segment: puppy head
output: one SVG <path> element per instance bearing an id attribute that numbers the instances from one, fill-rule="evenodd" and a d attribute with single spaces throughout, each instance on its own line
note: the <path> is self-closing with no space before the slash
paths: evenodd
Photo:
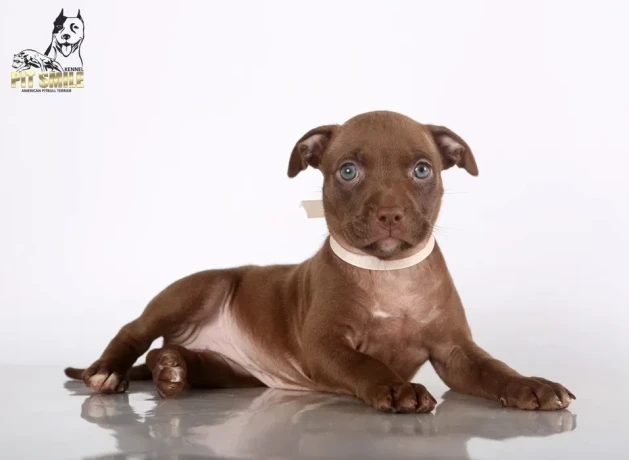
<path id="1" fill-rule="evenodd" d="M 77 49 L 84 36 L 84 23 L 79 10 L 76 17 L 68 17 L 64 15 L 64 11 L 63 8 L 54 23 L 53 34 L 53 39 L 55 42 L 55 48 L 65 56 L 68 56 Z"/>
<path id="2" fill-rule="evenodd" d="M 476 176 L 478 169 L 470 148 L 463 139 L 447 128 L 433 125 L 423 125 L 401 114 L 381 111 L 361 114 L 340 125 L 328 125 L 314 128 L 299 139 L 292 152 L 287 175 L 292 178 L 309 166 L 321 170 L 324 176 L 323 199 L 326 221 L 331 234 L 343 245 L 383 259 L 394 259 L 404 257 L 414 252 L 426 242 L 435 224 L 440 208 L 443 191 L 441 172 L 455 165 Z"/>

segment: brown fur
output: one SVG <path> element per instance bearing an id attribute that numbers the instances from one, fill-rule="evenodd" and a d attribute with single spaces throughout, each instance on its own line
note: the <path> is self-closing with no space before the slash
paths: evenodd
<path id="1" fill-rule="evenodd" d="M 381 411 L 430 412 L 437 402 L 422 385 L 409 383 L 420 367 L 429 359 L 444 382 L 455 390 L 500 401 L 505 406 L 527 409 L 562 409 L 575 397 L 561 385 L 543 379 L 525 377 L 488 355 L 473 342 L 462 305 L 438 245 L 423 263 L 397 271 L 371 271 L 348 265 L 333 253 L 327 241 L 317 254 L 302 264 L 264 267 L 252 266 L 196 273 L 172 284 L 154 298 L 139 318 L 123 327 L 96 362 L 81 374 L 87 385 L 100 393 L 125 391 L 129 378 L 149 376 L 145 368 L 130 368 L 158 337 L 164 337 L 164 348 L 149 352 L 147 363 L 161 396 L 174 396 L 188 386 L 216 388 L 259 385 L 263 384 L 237 363 L 211 350 L 185 348 L 205 326 L 228 310 L 244 336 L 259 350 L 258 363 L 285 381 L 308 389 L 352 395 Z M 443 191 L 441 171 L 455 165 L 477 176 L 477 164 L 467 143 L 447 128 L 421 124 L 393 112 L 372 112 L 355 117 L 342 125 L 327 125 L 309 131 L 296 144 L 289 161 L 288 176 L 293 177 L 310 165 L 321 170 L 324 177 L 323 200 L 328 230 L 345 249 L 390 260 L 406 257 L 422 248 L 432 233 L 440 208 Z M 340 168 L 350 160 L 359 172 L 355 180 L 347 181 L 340 176 Z M 430 176 L 420 179 L 412 175 L 418 161 L 430 166 Z M 78 377 L 79 370 L 67 370 L 67 376 Z"/>

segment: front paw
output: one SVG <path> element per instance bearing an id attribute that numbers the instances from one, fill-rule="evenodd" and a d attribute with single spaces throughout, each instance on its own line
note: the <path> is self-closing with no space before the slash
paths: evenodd
<path id="1" fill-rule="evenodd" d="M 512 407 L 527 410 L 557 410 L 567 408 L 572 400 L 577 398 L 571 392 L 561 385 L 542 378 L 536 377 L 527 378 L 523 377 L 512 380 L 508 383 L 503 390 L 500 396 L 500 401 L 503 407 Z"/>
<path id="2" fill-rule="evenodd" d="M 96 392 L 101 393 L 121 393 L 127 390 L 129 382 L 125 372 L 113 363 L 109 363 L 102 360 L 98 360 L 83 372 L 82 378 L 86 385 Z"/>
<path id="3" fill-rule="evenodd" d="M 381 411 L 390 412 L 397 412 L 408 413 L 415 412 L 419 413 L 430 412 L 435 408 L 437 401 L 430 394 L 423 385 L 411 383 L 403 382 L 401 383 L 395 383 L 379 385 L 375 385 L 369 388 L 362 399 L 368 404 Z"/>

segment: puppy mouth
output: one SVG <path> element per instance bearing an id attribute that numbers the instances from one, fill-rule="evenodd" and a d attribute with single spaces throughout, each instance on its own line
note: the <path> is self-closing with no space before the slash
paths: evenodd
<path id="1" fill-rule="evenodd" d="M 390 236 L 374 241 L 363 247 L 363 250 L 384 259 L 388 258 L 399 252 L 402 252 L 413 247 L 407 241 Z"/>
<path id="2" fill-rule="evenodd" d="M 426 226 L 421 222 L 416 228 L 394 228 L 389 230 L 381 229 L 375 232 L 370 239 L 364 241 L 362 245 L 358 245 L 362 250 L 381 259 L 391 259 L 417 246 L 425 237 Z"/>
<path id="3" fill-rule="evenodd" d="M 419 220 L 411 225 L 406 225 L 388 229 L 383 228 L 378 225 L 370 225 L 359 219 L 346 222 L 341 224 L 341 233 L 348 243 L 368 254 L 384 260 L 393 259 L 416 247 L 422 241 L 426 238 L 426 235 L 430 228 L 430 223 L 423 220 Z"/>

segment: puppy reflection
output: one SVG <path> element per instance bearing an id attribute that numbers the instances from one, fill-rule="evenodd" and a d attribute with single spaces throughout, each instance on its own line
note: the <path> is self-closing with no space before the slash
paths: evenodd
<path id="1" fill-rule="evenodd" d="M 400 458 L 420 456 L 468 459 L 467 442 L 474 438 L 501 440 L 518 437 L 543 437 L 575 430 L 577 417 L 567 410 L 554 412 L 528 412 L 497 408 L 494 403 L 450 392 L 445 394 L 434 415 L 395 415 L 375 413 L 372 409 L 347 398 L 316 393 L 287 391 L 272 389 L 246 389 L 221 392 L 221 397 L 200 401 L 193 392 L 188 398 L 142 402 L 157 405 L 140 416 L 129 403 L 129 394 L 107 395 L 93 394 L 82 405 L 82 418 L 112 431 L 121 454 L 91 458 L 107 459 L 134 458 L 165 458 L 181 460 L 198 456 L 220 457 L 295 458 L 299 456 L 320 457 L 385 458 Z"/>

